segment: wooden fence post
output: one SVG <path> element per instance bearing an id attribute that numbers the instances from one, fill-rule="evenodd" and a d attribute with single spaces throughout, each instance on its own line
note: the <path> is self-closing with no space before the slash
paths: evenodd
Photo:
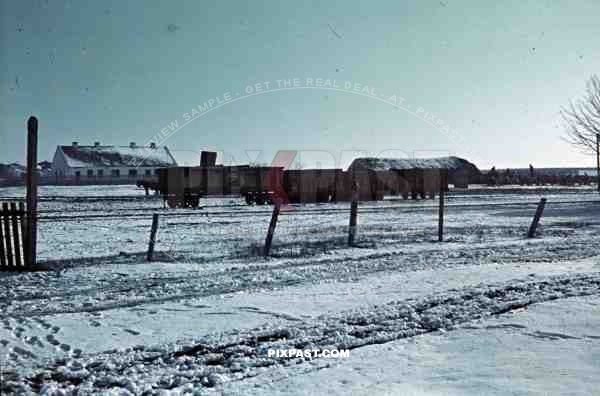
<path id="1" fill-rule="evenodd" d="M 528 238 L 533 238 L 535 235 L 536 230 L 540 219 L 543 213 L 545 206 L 546 202 L 546 198 L 541 198 L 540 202 L 539 202 L 532 222 L 527 235 Z"/>
<path id="2" fill-rule="evenodd" d="M 352 183 L 352 199 L 350 213 L 348 243 L 349 246 L 354 246 L 357 228 L 358 200 L 358 185 L 354 180 Z"/>
<path id="3" fill-rule="evenodd" d="M 147 261 L 152 261 L 153 259 L 154 248 L 156 239 L 156 235 L 158 227 L 158 223 L 159 215 L 158 213 L 154 213 L 153 216 L 151 228 L 150 237 L 147 254 Z"/>
<path id="4" fill-rule="evenodd" d="M 439 201 L 438 224 L 438 241 L 441 242 L 443 241 L 444 221 L 444 213 L 445 193 L 447 182 L 445 172 L 441 171 L 440 174 L 440 184 Z"/>
<path id="5" fill-rule="evenodd" d="M 264 255 L 267 256 L 269 255 L 273 237 L 275 231 L 278 218 L 280 211 L 280 202 L 275 202 L 273 211 L 268 231 L 265 242 Z"/>
<path id="6" fill-rule="evenodd" d="M 27 188 L 26 197 L 27 205 L 26 226 L 27 234 L 25 239 L 26 255 L 25 253 L 27 266 L 32 267 L 36 265 L 37 222 L 37 185 L 38 181 L 37 168 L 37 146 L 38 124 L 37 118 L 32 116 L 28 119 L 27 126 L 28 130 L 27 141 L 27 172 L 26 176 Z"/>

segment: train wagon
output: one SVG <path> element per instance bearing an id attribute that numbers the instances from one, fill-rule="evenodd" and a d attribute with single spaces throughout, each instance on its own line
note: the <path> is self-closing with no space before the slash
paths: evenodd
<path id="1" fill-rule="evenodd" d="M 447 178 L 448 173 L 446 169 L 436 168 L 422 168 L 418 169 L 408 169 L 392 170 L 398 177 L 400 188 L 393 192 L 400 195 L 405 199 L 411 198 L 415 199 L 419 198 L 424 199 L 429 198 L 433 199 L 440 190 L 448 191 Z"/>
<path id="2" fill-rule="evenodd" d="M 236 187 L 239 189 L 240 181 L 240 170 L 229 167 L 188 167 L 175 167 L 163 168 L 159 170 L 158 179 L 159 188 L 164 202 L 171 208 L 186 207 L 198 207 L 200 202 L 200 198 L 209 195 L 218 196 L 230 193 L 235 193 Z"/>
<path id="3" fill-rule="evenodd" d="M 198 207 L 201 197 L 235 195 L 242 196 L 248 204 L 265 205 L 279 199 L 285 200 L 285 195 L 291 203 L 310 203 L 352 201 L 354 195 L 353 184 L 357 187 L 357 198 L 361 201 L 380 201 L 387 195 L 401 195 L 406 199 L 410 196 L 414 199 L 434 198 L 441 188 L 447 191 L 448 170 L 440 168 L 390 169 L 386 170 L 362 168 L 355 168 L 344 171 L 340 169 L 321 169 L 285 170 L 280 167 L 254 167 L 246 166 L 219 166 L 173 167 L 160 169 L 158 176 L 158 188 L 164 200 L 169 207 Z"/>
<path id="4" fill-rule="evenodd" d="M 282 167 L 244 167 L 240 173 L 241 183 L 241 187 L 239 191 L 240 195 L 245 198 L 246 203 L 250 205 L 253 204 L 262 205 L 272 203 L 273 198 L 281 194 L 283 189 L 282 184 L 284 171 Z"/>
<path id="5" fill-rule="evenodd" d="M 283 168 L 251 167 L 247 165 L 241 166 L 207 166 L 188 167 L 184 166 L 161 168 L 158 172 L 158 188 L 165 203 L 172 208 L 199 207 L 200 197 L 215 196 L 242 195 L 248 203 L 264 204 L 269 202 L 270 198 L 276 187 L 281 185 Z"/>
<path id="6" fill-rule="evenodd" d="M 285 170 L 283 177 L 283 188 L 290 202 L 295 203 L 321 203 L 330 202 L 335 200 L 336 178 L 341 169 L 308 169 L 306 170 Z"/>
<path id="7" fill-rule="evenodd" d="M 171 208 L 182 207 L 196 207 L 199 205 L 200 197 L 202 194 L 202 174 L 196 167 L 166 167 L 158 170 L 158 188 L 165 203 Z"/>
<path id="8" fill-rule="evenodd" d="M 336 181 L 335 201 L 351 201 L 353 198 L 353 184 L 355 184 L 357 189 L 356 193 L 358 201 L 374 201 L 383 200 L 385 195 L 393 195 L 405 190 L 411 190 L 406 181 L 398 176 L 396 172 L 364 169 L 356 169 L 338 173 Z"/>

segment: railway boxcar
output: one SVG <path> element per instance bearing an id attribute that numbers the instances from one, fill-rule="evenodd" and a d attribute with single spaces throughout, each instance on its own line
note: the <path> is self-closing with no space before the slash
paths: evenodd
<path id="1" fill-rule="evenodd" d="M 447 180 L 447 170 L 439 168 L 418 168 L 416 169 L 406 169 L 392 170 L 399 176 L 401 188 L 399 192 L 405 200 L 410 196 L 413 200 L 419 198 L 424 199 L 428 197 L 433 199 L 443 187 L 444 191 L 448 191 Z"/>
<path id="2" fill-rule="evenodd" d="M 240 195 L 245 197 L 247 203 L 264 204 L 270 202 L 272 194 L 276 194 L 277 190 L 282 183 L 283 168 L 267 167 L 252 167 L 246 165 L 242 166 L 178 167 L 161 168 L 158 173 L 158 187 L 163 198 L 169 207 L 198 207 L 201 197 L 210 196 Z"/>
<path id="3" fill-rule="evenodd" d="M 305 170 L 285 170 L 283 177 L 283 187 L 291 203 L 318 203 L 329 202 L 335 200 L 336 184 L 336 178 L 341 169 L 309 169 Z"/>
<path id="4" fill-rule="evenodd" d="M 338 202 L 347 202 L 352 200 L 352 180 L 351 173 L 344 171 L 340 170 L 336 172 L 335 185 L 334 197 L 331 201 Z"/>
<path id="5" fill-rule="evenodd" d="M 171 208 L 182 207 L 198 207 L 201 194 L 203 193 L 203 173 L 200 168 L 190 167 L 167 167 L 158 170 L 158 187 L 164 202 Z"/>
<path id="6" fill-rule="evenodd" d="M 438 168 L 390 169 L 384 170 L 355 167 L 345 172 L 340 169 L 285 170 L 280 167 L 254 167 L 246 166 L 222 166 L 172 167 L 160 169 L 158 176 L 158 188 L 169 207 L 197 207 L 202 196 L 242 195 L 248 204 L 266 204 L 272 202 L 285 194 L 291 203 L 309 203 L 347 201 L 353 200 L 353 183 L 358 186 L 358 200 L 363 201 L 373 201 L 382 200 L 385 195 L 401 194 L 405 199 L 411 195 L 413 199 L 433 197 L 443 188 L 447 191 L 447 169 Z"/>
<path id="7" fill-rule="evenodd" d="M 247 166 L 240 170 L 241 186 L 239 193 L 243 196 L 248 204 L 256 204 L 260 205 L 268 203 L 271 203 L 272 199 L 283 191 L 282 185 L 284 172 L 282 167 L 249 167 Z"/>
<path id="8" fill-rule="evenodd" d="M 352 187 L 354 183 L 358 189 L 357 194 L 359 201 L 373 201 L 382 200 L 386 194 L 390 194 L 396 188 L 398 188 L 398 176 L 388 171 L 378 171 L 367 169 L 350 169 L 339 176 L 336 186 L 336 197 L 338 201 L 351 201 L 353 194 Z"/>

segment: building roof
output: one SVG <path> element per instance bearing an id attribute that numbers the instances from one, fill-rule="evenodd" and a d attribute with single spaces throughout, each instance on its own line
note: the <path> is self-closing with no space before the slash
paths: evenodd
<path id="1" fill-rule="evenodd" d="M 12 163 L 10 164 L 0 164 L 0 177 L 13 177 L 25 175 L 27 172 L 27 168 L 24 166 L 17 163 Z"/>
<path id="2" fill-rule="evenodd" d="M 385 170 L 396 169 L 400 170 L 405 169 L 446 169 L 453 170 L 474 166 L 468 161 L 458 157 L 450 156 L 451 157 L 427 158 L 386 158 L 364 157 L 355 159 L 350 166 L 352 168 L 359 166 L 370 169 L 377 170 Z"/>
<path id="3" fill-rule="evenodd" d="M 63 145 L 58 147 L 62 152 L 69 167 L 129 167 L 133 166 L 152 167 L 157 167 L 176 166 L 177 164 L 167 147 L 163 146 L 152 149 L 142 146 L 98 146 Z"/>

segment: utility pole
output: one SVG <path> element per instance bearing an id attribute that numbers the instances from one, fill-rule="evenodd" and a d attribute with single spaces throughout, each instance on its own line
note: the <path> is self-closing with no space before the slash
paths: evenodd
<path id="1" fill-rule="evenodd" d="M 28 119 L 27 126 L 28 131 L 27 140 L 27 167 L 26 180 L 27 188 L 26 192 L 27 212 L 27 218 L 26 216 L 27 225 L 26 229 L 27 231 L 25 247 L 26 247 L 26 265 L 32 267 L 36 265 L 37 226 L 37 188 L 38 184 L 37 165 L 37 152 L 38 122 L 37 118 L 32 116 Z"/>

